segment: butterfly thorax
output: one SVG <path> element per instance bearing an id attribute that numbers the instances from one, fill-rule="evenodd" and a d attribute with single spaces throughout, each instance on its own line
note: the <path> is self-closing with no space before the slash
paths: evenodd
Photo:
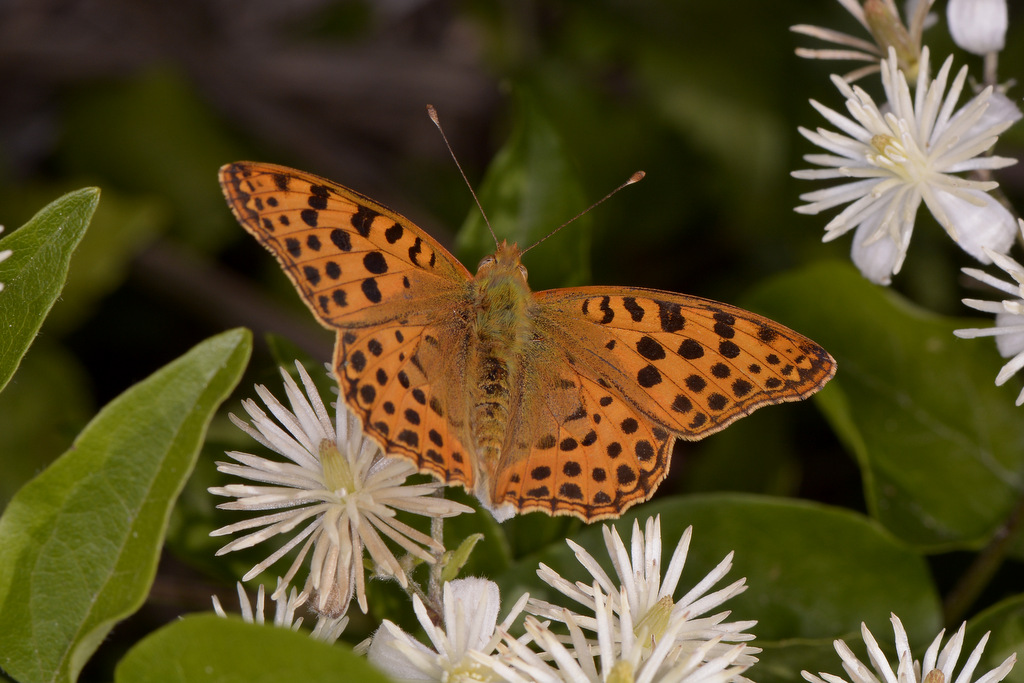
<path id="1" fill-rule="evenodd" d="M 497 466 L 509 424 L 513 390 L 521 371 L 520 359 L 532 334 L 529 312 L 532 299 L 526 280 L 526 271 L 520 261 L 521 252 L 517 245 L 502 241 L 495 254 L 482 260 L 473 283 L 476 310 L 475 341 L 477 352 L 471 356 L 475 359 L 470 368 L 471 418 L 473 440 L 479 464 L 484 471 L 490 473 Z"/>

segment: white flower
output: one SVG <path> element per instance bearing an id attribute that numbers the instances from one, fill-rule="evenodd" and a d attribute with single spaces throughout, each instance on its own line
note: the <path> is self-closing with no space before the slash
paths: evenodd
<path id="1" fill-rule="evenodd" d="M 800 195 L 808 203 L 795 209 L 800 213 L 813 214 L 844 204 L 850 204 L 826 225 L 824 240 L 829 241 L 857 227 L 851 256 L 864 275 L 874 282 L 888 284 L 903 263 L 920 203 L 924 202 L 935 218 L 967 253 L 985 263 L 991 262 L 984 249 L 1005 253 L 1012 243 L 1016 227 L 1012 215 L 988 193 L 999 183 L 964 178 L 953 174 L 969 171 L 999 169 L 1016 163 L 1015 159 L 984 155 L 1018 116 L 1003 108 L 1001 117 L 986 116 L 994 92 L 989 86 L 956 111 L 956 106 L 967 76 L 966 66 L 960 70 L 944 96 L 953 58 L 946 60 L 934 81 L 930 81 L 927 48 L 922 53 L 921 70 L 913 100 L 904 74 L 897 68 L 893 55 L 882 63 L 883 84 L 890 111 L 884 114 L 865 91 L 833 75 L 834 83 L 847 98 L 846 105 L 852 120 L 811 99 L 811 104 L 841 132 L 800 128 L 801 135 L 831 153 L 807 155 L 804 160 L 826 168 L 793 172 L 794 177 L 805 179 L 854 179 L 847 183 Z"/>
<path id="2" fill-rule="evenodd" d="M 949 0 L 947 7 L 947 19 L 950 32 L 955 43 L 961 48 L 978 55 L 1001 51 L 1005 44 L 1005 36 L 1008 25 L 1008 13 L 1006 0 Z"/>
<path id="3" fill-rule="evenodd" d="M 304 521 L 306 526 L 243 577 L 246 581 L 260 573 L 305 540 L 282 583 L 289 584 L 312 546 L 311 568 L 304 590 L 318 593 L 316 611 L 329 617 L 343 615 L 355 590 L 362 612 L 367 611 L 364 587 L 363 548 L 367 549 L 380 574 L 396 578 L 404 588 L 409 584 L 404 569 L 381 537 L 381 533 L 416 557 L 430 563 L 434 560 L 428 549 L 443 550 L 436 541 L 395 518 L 395 509 L 433 517 L 449 517 L 472 509 L 432 495 L 442 485 L 434 483 L 404 486 L 405 479 L 418 470 L 409 460 L 384 457 L 376 444 L 364 437 L 358 418 L 342 407 L 338 410 L 335 427 L 309 376 L 297 362 L 307 397 L 282 368 L 285 390 L 293 411 L 286 409 L 263 385 L 255 388 L 277 422 L 249 399 L 242 404 L 252 419 L 252 427 L 231 415 L 236 425 L 265 446 L 291 461 L 281 462 L 239 452 L 226 453 L 239 464 L 219 462 L 217 470 L 269 485 L 232 484 L 208 489 L 213 494 L 238 498 L 217 507 L 234 510 L 255 510 L 272 512 L 217 529 L 210 535 L 219 536 L 257 528 L 220 548 L 218 555 L 255 545 L 278 534 L 289 534 Z"/>
<path id="4" fill-rule="evenodd" d="M 964 268 L 963 272 L 979 281 L 1005 293 L 1010 294 L 1012 298 L 1000 302 L 974 299 L 963 299 L 964 304 L 974 309 L 996 315 L 996 326 L 988 328 L 971 328 L 955 330 L 954 334 L 961 338 L 975 338 L 985 336 L 994 336 L 999 353 L 1005 358 L 1012 357 L 1010 361 L 1003 366 L 996 378 L 996 385 L 1001 386 L 1024 366 L 1024 267 L 1012 258 L 1001 254 L 991 253 L 991 259 L 1013 279 L 1013 283 L 998 279 L 978 269 Z M 1024 389 L 1015 400 L 1018 406 L 1024 404 Z M 1024 221 L 1020 221 L 1021 230 L 1024 231 Z"/>
<path id="5" fill-rule="evenodd" d="M 466 578 L 445 583 L 443 589 L 441 627 L 435 625 L 418 595 L 412 595 L 414 611 L 434 649 L 427 647 L 386 619 L 375 634 L 368 652 L 369 661 L 396 681 L 496 681 L 503 680 L 493 667 L 497 662 L 493 654 L 502 636 L 522 610 L 528 598 L 526 593 L 518 600 L 499 627 L 497 623 L 500 600 L 497 583 L 481 578 Z"/>
<path id="6" fill-rule="evenodd" d="M 903 24 L 894 0 L 876 0 L 862 4 L 857 0 L 837 0 L 852 15 L 871 36 L 870 41 L 827 28 L 804 24 L 792 26 L 791 31 L 834 44 L 839 47 L 827 49 L 796 48 L 796 53 L 799 57 L 814 59 L 867 62 L 868 64 L 844 75 L 842 79 L 850 83 L 880 70 L 880 63 L 890 48 L 895 49 L 899 66 L 912 80 L 916 79 L 918 66 L 921 56 L 921 44 L 924 29 L 929 25 L 929 10 L 934 0 L 907 1 L 906 5 L 907 13 L 910 18 L 909 28 Z"/>
<path id="7" fill-rule="evenodd" d="M 283 584 L 279 577 L 275 601 L 274 626 L 298 631 L 303 621 L 302 617 L 295 618 L 295 610 L 307 602 L 309 596 L 308 592 L 299 592 L 293 587 L 288 590 L 282 590 Z M 259 585 L 255 606 L 250 601 L 241 582 L 237 582 L 237 589 L 242 619 L 248 623 L 264 624 L 265 590 L 263 584 Z M 318 622 L 310 637 L 333 644 L 338 639 L 350 620 L 345 616 L 334 618 L 318 614 Z M 217 596 L 213 596 L 212 600 L 215 613 L 222 618 L 227 616 Z"/>
<path id="8" fill-rule="evenodd" d="M 751 641 L 755 636 L 744 631 L 754 625 L 755 621 L 725 622 L 729 611 L 701 617 L 730 598 L 746 590 L 745 579 L 741 578 L 728 586 L 713 593 L 705 594 L 732 569 L 732 553 L 726 556 L 715 569 L 677 601 L 674 596 L 686 559 L 693 528 L 687 528 L 674 551 L 663 580 L 661 574 L 661 532 L 659 516 L 647 519 L 645 535 L 634 520 L 631 549 L 628 553 L 616 530 L 607 524 L 603 526 L 605 542 L 617 576 L 617 585 L 585 549 L 571 540 L 566 540 L 579 560 L 607 596 L 611 611 L 622 620 L 627 612 L 632 623 L 647 628 L 652 641 L 658 642 L 665 638 L 671 624 L 678 622 L 678 630 L 674 631 L 674 643 L 683 645 L 686 653 L 700 650 L 707 641 L 720 640 L 724 643 Z M 597 600 L 594 587 L 582 582 L 571 583 L 542 563 L 537 573 L 546 583 L 592 611 L 597 612 Z M 536 615 L 559 621 L 565 621 L 565 609 L 539 600 L 532 600 L 528 609 Z M 761 650 L 745 645 L 736 661 L 746 667 L 757 660 L 752 655 Z M 598 631 L 598 617 L 573 616 L 581 627 L 591 631 Z M 719 656 L 730 648 L 723 644 L 710 648 L 710 657 Z M 649 652 L 651 642 L 643 644 Z"/>
<path id="9" fill-rule="evenodd" d="M 1013 653 L 998 667 L 973 680 L 974 671 L 980 659 L 989 635 L 985 634 L 969 657 L 958 676 L 954 679 L 953 674 L 962 648 L 965 632 L 965 624 L 952 636 L 940 653 L 939 647 L 945 631 L 940 632 L 926 651 L 923 662 L 914 660 L 910 649 L 907 635 L 899 619 L 893 614 L 891 618 L 895 635 L 896 654 L 898 658 L 896 673 L 866 626 L 862 624 L 862 634 L 874 672 L 858 660 L 850 648 L 841 640 L 835 640 L 834 645 L 843 662 L 843 667 L 852 683 L 877 683 L 881 680 L 889 683 L 973 683 L 996 683 L 1000 681 L 1011 671 L 1017 656 Z M 803 670 L 802 676 L 811 683 L 845 683 L 844 678 L 822 672 L 820 677 Z"/>
<path id="10" fill-rule="evenodd" d="M 0 262 L 2 262 L 12 255 L 13 251 L 9 250 L 4 250 L 0 251 Z M 0 281 L 0 291 L 3 291 L 4 284 Z M 0 233 L 2 233 L 5 227 L 0 226 Z"/>
<path id="11" fill-rule="evenodd" d="M 273 598 L 275 605 L 275 613 L 273 622 L 275 626 L 295 630 L 301 626 L 302 618 L 295 619 L 295 610 L 304 603 L 309 597 L 307 593 L 300 593 L 293 587 L 286 593 L 280 590 L 274 591 L 279 597 Z M 237 589 L 242 619 L 249 623 L 264 624 L 265 590 L 264 585 L 260 584 L 258 588 L 255 609 L 249 599 L 241 582 L 237 582 Z M 215 613 L 223 618 L 227 616 L 217 596 L 213 596 L 212 600 Z M 282 582 L 278 578 L 278 589 L 282 588 Z"/>
<path id="12" fill-rule="evenodd" d="M 493 668 L 512 683 L 628 683 L 724 683 L 735 680 L 746 681 L 741 675 L 749 666 L 737 663 L 745 647 L 737 644 L 717 656 L 709 654 L 719 645 L 719 637 L 711 638 L 686 655 L 676 636 L 687 627 L 686 614 L 676 614 L 670 619 L 661 639 L 654 639 L 650 630 L 651 624 L 633 623 L 624 587 L 620 592 L 619 604 L 625 607 L 618 616 L 596 581 L 592 586 L 595 608 L 597 646 L 584 636 L 582 624 L 578 616 L 564 609 L 561 620 L 568 626 L 571 649 L 534 617 L 527 617 L 524 628 L 543 651 L 538 653 L 529 648 L 526 642 L 505 636 L 506 653 Z M 594 657 L 595 650 L 599 656 L 599 663 Z"/>

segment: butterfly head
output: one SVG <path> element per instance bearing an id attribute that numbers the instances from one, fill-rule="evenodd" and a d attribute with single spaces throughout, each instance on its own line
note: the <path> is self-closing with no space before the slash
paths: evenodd
<path id="1" fill-rule="evenodd" d="M 490 279 L 497 275 L 511 274 L 514 278 L 520 279 L 524 285 L 527 280 L 527 270 L 521 263 L 522 252 L 517 244 L 503 240 L 498 246 L 494 254 L 486 257 L 479 262 L 477 273 L 477 279 Z"/>

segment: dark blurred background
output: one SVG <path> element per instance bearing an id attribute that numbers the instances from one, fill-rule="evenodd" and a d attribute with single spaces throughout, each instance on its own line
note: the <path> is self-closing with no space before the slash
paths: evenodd
<path id="1" fill-rule="evenodd" d="M 210 335 L 239 324 L 282 336 L 319 360 L 328 360 L 333 336 L 317 326 L 272 258 L 234 221 L 221 196 L 215 172 L 224 163 L 247 158 L 289 165 L 333 179 L 389 205 L 451 246 L 458 228 L 478 211 L 424 108 L 433 103 L 470 181 L 478 185 L 488 165 L 528 110 L 558 135 L 569 168 L 578 176 L 582 209 L 641 168 L 648 177 L 591 213 L 584 228 L 591 243 L 591 282 L 658 287 L 743 304 L 744 292 L 773 275 L 825 258 L 848 260 L 850 236 L 822 245 L 825 216 L 797 216 L 798 194 L 822 186 L 788 176 L 813 149 L 795 127 L 824 125 L 808 97 L 841 111 L 842 101 L 827 75 L 853 66 L 799 60 L 793 48 L 813 42 L 787 30 L 794 23 L 816 24 L 867 37 L 837 2 L 734 0 L 730 2 L 573 1 L 287 0 L 4 0 L 0 7 L 0 220 L 10 231 L 65 191 L 92 184 L 102 188 L 101 206 L 77 254 L 62 298 L 0 403 L 0 502 L 65 449 L 89 418 L 114 396 Z M 858 474 L 810 403 L 765 410 L 701 444 L 686 445 L 662 491 L 736 489 L 813 498 L 861 508 Z M 897 289 L 925 308 L 962 316 L 959 266 L 970 264 L 929 216 L 922 214 Z M 225 446 L 240 447 L 235 428 L 218 419 L 172 534 L 180 558 L 191 547 L 216 548 L 188 515 L 208 515 L 212 462 Z M 1011 6 L 1011 29 L 999 74 L 1004 80 L 1024 75 L 1019 8 Z M 260 343 L 238 397 L 251 396 L 253 380 L 279 387 L 273 355 Z M 997 176 L 1011 202 L 1024 206 L 1024 169 L 1015 166 Z M 953 50 L 942 16 L 924 40 L 941 57 Z M 1019 125 L 1002 139 L 997 153 L 1019 157 L 1024 138 Z M 559 282 L 559 272 L 536 272 L 527 256 L 533 282 Z M 980 58 L 958 53 L 957 62 L 980 74 Z M 210 591 L 203 587 L 188 608 L 203 609 Z M 181 594 L 174 582 L 159 584 L 154 594 Z M 880 98 L 877 76 L 860 84 Z"/>

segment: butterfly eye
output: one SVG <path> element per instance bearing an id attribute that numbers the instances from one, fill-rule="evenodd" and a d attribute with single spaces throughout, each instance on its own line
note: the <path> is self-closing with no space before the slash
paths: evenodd
<path id="1" fill-rule="evenodd" d="M 525 282 L 528 278 L 528 272 L 526 268 L 526 267 L 519 263 L 518 267 L 522 277 Z"/>
<path id="2" fill-rule="evenodd" d="M 489 255 L 481 260 L 478 265 L 478 270 L 483 267 L 492 265 L 495 261 L 495 257 L 493 255 Z"/>

